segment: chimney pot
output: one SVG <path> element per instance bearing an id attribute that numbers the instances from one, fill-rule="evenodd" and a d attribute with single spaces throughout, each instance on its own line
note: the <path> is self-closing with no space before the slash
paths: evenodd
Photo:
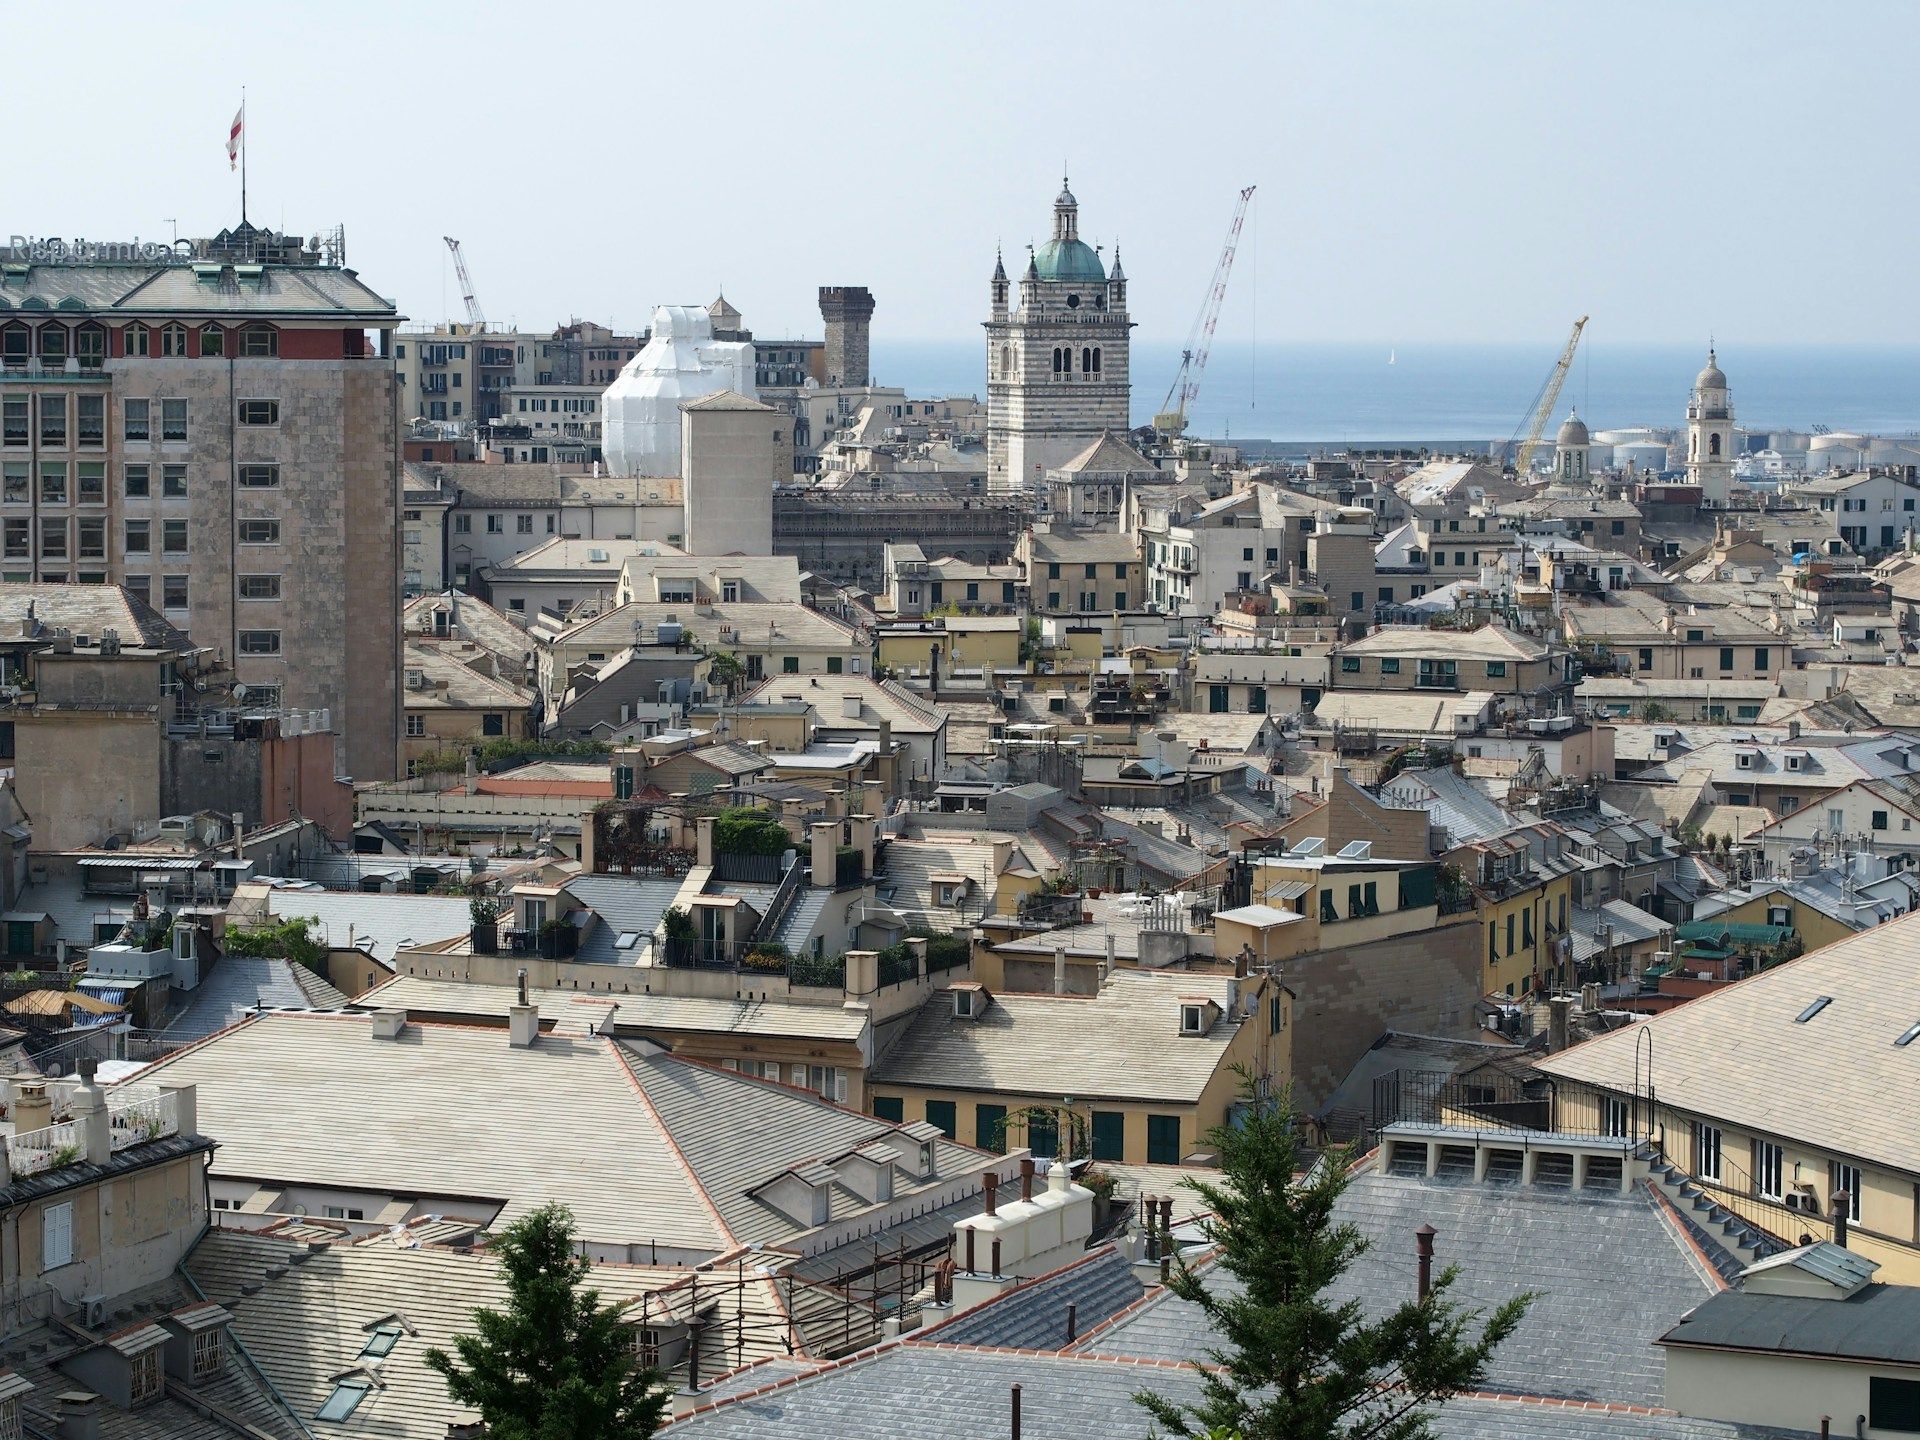
<path id="1" fill-rule="evenodd" d="M 1067 1306 L 1066 1323 L 1066 1339 L 1068 1344 L 1073 1344 L 1077 1337 L 1077 1303 L 1069 1302 Z"/>
<path id="2" fill-rule="evenodd" d="M 997 1201 L 997 1190 L 999 1183 L 999 1178 L 996 1173 L 989 1171 L 983 1175 L 983 1181 L 985 1194 L 986 1214 L 990 1217 L 996 1215 Z"/>
<path id="3" fill-rule="evenodd" d="M 1001 1238 L 995 1237 L 992 1242 L 991 1249 L 991 1255 L 992 1275 L 997 1278 L 1001 1275 Z"/>
<path id="4" fill-rule="evenodd" d="M 1429 1224 L 1423 1224 L 1415 1232 L 1418 1260 L 1418 1296 L 1422 1300 L 1427 1298 L 1431 1290 L 1432 1268 L 1434 1253 L 1434 1242 L 1438 1232 Z"/>
<path id="5" fill-rule="evenodd" d="M 1831 1196 L 1834 1230 L 1833 1243 L 1843 1249 L 1847 1248 L 1849 1228 L 1849 1216 L 1852 1198 L 1850 1192 L 1844 1189 L 1838 1189 Z"/>
<path id="6" fill-rule="evenodd" d="M 1033 1180 L 1035 1169 L 1035 1161 L 1030 1157 L 1020 1160 L 1021 1194 L 1022 1201 L 1030 1202 L 1032 1198 Z"/>
<path id="7" fill-rule="evenodd" d="M 1021 1387 L 1018 1383 L 1011 1385 L 1010 1402 L 1010 1440 L 1021 1440 Z"/>

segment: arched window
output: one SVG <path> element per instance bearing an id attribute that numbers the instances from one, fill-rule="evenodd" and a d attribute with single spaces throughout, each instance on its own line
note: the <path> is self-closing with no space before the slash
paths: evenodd
<path id="1" fill-rule="evenodd" d="M 1003 345 L 1001 352 L 1001 373 L 1003 378 L 1010 378 L 1013 372 L 1013 353 L 1010 345 Z"/>
<path id="2" fill-rule="evenodd" d="M 1709 453 L 1711 458 L 1718 458 L 1721 453 L 1721 436 L 1717 433 L 1710 435 L 1709 444 Z"/>
<path id="3" fill-rule="evenodd" d="M 106 348 L 106 333 L 103 326 L 90 322 L 81 326 L 76 334 L 78 356 L 83 369 L 98 370 L 103 364 Z"/>
<path id="4" fill-rule="evenodd" d="M 48 324 L 41 327 L 39 333 L 39 351 L 42 361 L 43 368 L 56 368 L 63 366 L 69 354 L 70 333 L 64 325 Z"/>
<path id="5" fill-rule="evenodd" d="M 1060 347 L 1054 347 L 1052 354 L 1052 365 L 1053 371 L 1056 375 L 1060 373 L 1062 369 L 1062 357 L 1063 353 Z"/>
<path id="6" fill-rule="evenodd" d="M 1091 374 L 1093 370 L 1093 352 L 1091 347 L 1083 347 L 1081 354 L 1081 369 L 1084 374 Z"/>
<path id="7" fill-rule="evenodd" d="M 257 325 L 242 331 L 240 354 L 251 357 L 272 357 L 278 355 L 278 331 L 271 326 Z"/>
<path id="8" fill-rule="evenodd" d="M 225 332 L 218 324 L 208 324 L 200 330 L 200 356 L 205 357 L 219 357 L 224 355 L 224 347 Z"/>
<path id="9" fill-rule="evenodd" d="M 177 322 L 170 322 L 161 329 L 161 352 L 164 357 L 185 357 L 187 353 L 187 331 L 185 326 Z"/>
<path id="10" fill-rule="evenodd" d="M 1098 346 L 1092 349 L 1092 369 L 1094 373 L 1101 373 L 1102 365 L 1102 359 L 1101 350 Z"/>
<path id="11" fill-rule="evenodd" d="M 145 325 L 133 324 L 126 327 L 124 339 L 124 353 L 129 356 L 147 356 L 150 352 L 150 344 L 149 331 Z"/>

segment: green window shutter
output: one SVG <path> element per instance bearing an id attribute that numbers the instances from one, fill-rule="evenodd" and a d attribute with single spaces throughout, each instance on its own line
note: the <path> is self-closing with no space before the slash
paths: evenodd
<path id="1" fill-rule="evenodd" d="M 895 1123 L 902 1123 L 904 1119 L 903 1102 L 902 1097 L 892 1096 L 873 1096 L 872 1101 L 872 1111 L 875 1117 Z"/>
<path id="2" fill-rule="evenodd" d="M 1091 1118 L 1091 1136 L 1092 1156 L 1094 1160 L 1121 1161 L 1125 1160 L 1125 1115 L 1121 1112 L 1094 1111 Z"/>
<path id="3" fill-rule="evenodd" d="M 956 1133 L 956 1106 L 954 1102 L 930 1100 L 926 1102 L 925 1119 L 939 1128 L 949 1140 L 955 1139 Z"/>
<path id="4" fill-rule="evenodd" d="M 1057 1115 L 1051 1110 L 1033 1110 L 1027 1114 L 1027 1145 L 1034 1157 L 1051 1159 L 1059 1154 Z"/>
<path id="5" fill-rule="evenodd" d="M 979 1103 L 976 1107 L 975 1128 L 975 1144 L 978 1148 L 1002 1154 L 1005 1149 L 1005 1136 L 1002 1128 L 1006 1113 L 1006 1106 Z"/>
<path id="6" fill-rule="evenodd" d="M 1148 1117 L 1148 1136 L 1147 1157 L 1148 1163 L 1174 1165 L 1180 1163 L 1180 1120 L 1178 1116 L 1152 1115 Z"/>

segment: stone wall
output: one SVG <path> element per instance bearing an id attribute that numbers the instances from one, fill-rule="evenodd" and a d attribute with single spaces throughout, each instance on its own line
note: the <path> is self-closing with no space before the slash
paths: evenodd
<path id="1" fill-rule="evenodd" d="M 1345 948 L 1316 951 L 1287 961 L 1283 982 L 1295 992 L 1292 1077 L 1296 1103 L 1308 1111 L 1323 1103 L 1362 1055 L 1388 1029 L 1436 1036 L 1473 1037 L 1473 1007 L 1480 994 L 1479 926 L 1469 914 L 1417 935 L 1400 936 Z"/>

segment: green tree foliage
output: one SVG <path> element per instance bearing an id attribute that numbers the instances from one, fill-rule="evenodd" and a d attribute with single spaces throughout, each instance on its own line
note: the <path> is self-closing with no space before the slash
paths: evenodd
<path id="1" fill-rule="evenodd" d="M 310 917 L 288 917 L 253 925 L 227 926 L 222 944 L 225 954 L 282 958 L 302 965 L 324 978 L 327 973 L 328 946 L 311 929 L 318 922 Z"/>
<path id="2" fill-rule="evenodd" d="M 1186 1407 L 1144 1390 L 1135 1397 L 1161 1427 L 1176 1436 L 1199 1437 L 1227 1429 L 1249 1440 L 1422 1440 L 1433 1404 L 1481 1383 L 1493 1351 L 1516 1329 L 1532 1297 L 1510 1299 L 1479 1326 L 1479 1315 L 1449 1298 L 1457 1273 L 1452 1267 L 1437 1277 L 1425 1299 L 1411 1295 L 1391 1312 L 1370 1320 L 1357 1302 L 1334 1303 L 1326 1292 L 1369 1246 L 1353 1226 L 1334 1221 L 1335 1204 L 1350 1182 L 1351 1151 L 1333 1151 L 1305 1180 L 1296 1177 L 1298 1153 L 1290 1104 L 1261 1097 L 1248 1083 L 1244 1124 L 1218 1127 L 1208 1137 L 1221 1159 L 1221 1182 L 1186 1181 L 1214 1213 L 1202 1224 L 1233 1287 L 1211 1288 L 1182 1263 L 1171 1273 L 1170 1290 L 1202 1311 L 1219 1339 L 1200 1371 L 1201 1399 Z"/>
<path id="3" fill-rule="evenodd" d="M 629 1330 L 593 1289 L 583 1286 L 590 1265 L 574 1248 L 572 1215 L 563 1207 L 549 1204 L 510 1226 L 493 1248 L 510 1290 L 505 1310 L 478 1309 L 473 1315 L 474 1332 L 454 1338 L 455 1357 L 435 1347 L 423 1357 L 427 1366 L 442 1375 L 453 1402 L 479 1410 L 490 1440 L 645 1440 L 660 1430 L 671 1399 L 658 1372 L 639 1367 Z"/>
<path id="4" fill-rule="evenodd" d="M 731 693 L 737 691 L 744 677 L 744 667 L 736 653 L 728 651 L 719 651 L 711 654 L 708 679 L 711 683 Z"/>
<path id="5" fill-rule="evenodd" d="M 721 854 L 778 856 L 795 847 L 795 842 L 784 826 L 767 811 L 748 807 L 737 807 L 724 810 L 717 816 L 714 831 L 714 850 Z"/>

